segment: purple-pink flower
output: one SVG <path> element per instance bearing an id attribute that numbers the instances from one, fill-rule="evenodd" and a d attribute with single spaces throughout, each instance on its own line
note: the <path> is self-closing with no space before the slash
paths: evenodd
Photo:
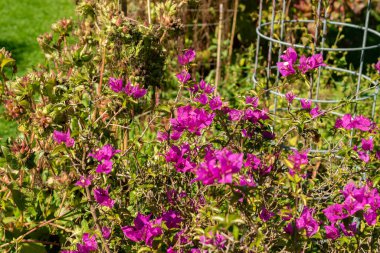
<path id="1" fill-rule="evenodd" d="M 326 63 L 325 65 L 322 53 L 318 53 L 320 54 L 316 54 L 310 57 L 314 58 L 313 59 L 313 68 L 317 68 L 322 66 L 326 66 Z"/>
<path id="2" fill-rule="evenodd" d="M 333 225 L 328 225 L 330 226 L 324 226 L 326 233 L 326 238 L 334 240 L 340 237 L 340 234 L 338 229 Z"/>
<path id="3" fill-rule="evenodd" d="M 103 238 L 108 239 L 110 238 L 111 233 L 111 229 L 108 227 L 102 227 L 101 230 Z"/>
<path id="4" fill-rule="evenodd" d="M 220 110 L 222 107 L 222 101 L 220 97 L 221 96 L 217 96 L 215 97 L 209 101 L 209 103 L 210 109 L 214 111 L 215 110 Z"/>
<path id="5" fill-rule="evenodd" d="M 96 171 L 98 173 L 103 173 L 108 174 L 112 171 L 112 167 L 113 163 L 111 160 L 105 160 L 101 162 L 102 163 L 98 165 Z"/>
<path id="6" fill-rule="evenodd" d="M 96 202 L 103 206 L 108 206 L 106 207 L 112 208 L 113 207 L 115 202 L 109 197 L 108 188 L 108 187 L 105 189 L 99 187 L 95 189 L 94 190 L 94 197 Z"/>
<path id="7" fill-rule="evenodd" d="M 195 163 L 192 162 L 190 158 L 190 147 L 186 142 L 179 147 L 172 145 L 168 152 L 166 153 L 165 158 L 167 162 L 169 162 L 173 163 L 175 167 L 178 172 L 186 172 L 191 171 L 196 167 Z"/>
<path id="8" fill-rule="evenodd" d="M 66 147 L 70 147 L 74 146 L 75 141 L 74 140 L 74 139 L 70 137 L 70 130 L 67 130 L 67 132 L 62 132 L 55 130 L 54 130 L 53 134 L 53 138 L 58 144 L 65 143 Z"/>
<path id="9" fill-rule="evenodd" d="M 161 142 L 166 141 L 169 139 L 169 134 L 167 132 L 163 132 L 159 131 L 157 133 L 157 140 Z"/>
<path id="10" fill-rule="evenodd" d="M 104 160 L 108 160 L 112 159 L 114 155 L 121 152 L 122 151 L 113 148 L 110 144 L 106 144 L 101 148 L 97 150 L 93 153 L 90 153 L 88 156 L 93 158 L 100 162 Z"/>
<path id="11" fill-rule="evenodd" d="M 204 236 L 200 236 L 199 241 L 202 244 L 208 246 L 213 246 L 217 249 L 221 250 L 225 249 L 227 241 L 227 239 L 221 234 L 217 232 L 214 235 L 211 231 L 206 235 L 208 236 L 202 235 Z"/>
<path id="12" fill-rule="evenodd" d="M 320 107 L 316 106 L 314 108 L 310 110 L 310 116 L 311 114 L 312 118 L 316 118 L 323 114 L 324 112 L 319 110 L 319 108 Z"/>
<path id="13" fill-rule="evenodd" d="M 374 226 L 376 224 L 377 220 L 377 214 L 376 209 L 374 209 L 371 207 L 364 211 L 363 216 L 366 222 L 369 226 Z"/>
<path id="14" fill-rule="evenodd" d="M 75 184 L 75 185 L 83 187 L 83 188 L 88 186 L 91 185 L 92 176 L 87 176 L 89 177 L 83 176 L 82 177 L 81 175 L 80 180 L 78 180 Z"/>
<path id="15" fill-rule="evenodd" d="M 368 153 L 364 151 L 357 151 L 359 158 L 360 159 L 364 162 L 367 163 L 370 161 L 370 157 Z"/>
<path id="16" fill-rule="evenodd" d="M 206 93 L 203 93 L 199 95 L 193 100 L 200 103 L 204 105 L 206 105 L 208 102 L 208 98 Z"/>
<path id="17" fill-rule="evenodd" d="M 357 224 L 356 222 L 352 222 L 352 223 L 347 226 L 349 227 L 346 227 L 344 223 L 340 223 L 339 225 L 344 235 L 347 236 L 351 237 L 355 235 L 357 231 Z"/>
<path id="18" fill-rule="evenodd" d="M 289 222 L 283 229 L 285 230 L 283 231 L 290 235 L 292 235 L 294 232 L 294 227 L 292 223 L 293 222 Z"/>
<path id="19" fill-rule="evenodd" d="M 330 222 L 334 224 L 339 220 L 341 220 L 347 217 L 349 217 L 348 216 L 347 212 L 343 209 L 343 205 L 341 204 L 334 204 L 322 210 L 324 214 Z"/>
<path id="20" fill-rule="evenodd" d="M 109 80 L 109 85 L 112 90 L 117 93 L 124 91 L 128 96 L 132 96 L 136 99 L 143 97 L 147 92 L 147 90 L 139 86 L 139 84 L 135 85 L 131 85 L 133 84 L 129 81 L 127 83 L 124 88 L 123 85 L 123 81 L 122 79 L 118 79 L 111 77 Z"/>
<path id="21" fill-rule="evenodd" d="M 243 114 L 243 112 L 239 110 L 235 109 L 230 109 L 229 111 L 228 109 L 229 120 L 234 121 L 238 121 L 242 118 Z"/>
<path id="22" fill-rule="evenodd" d="M 245 164 L 244 162 L 244 166 L 252 168 L 254 170 L 258 170 L 261 165 L 261 160 L 256 156 L 252 154 L 247 154 L 247 158 Z"/>
<path id="23" fill-rule="evenodd" d="M 214 92 L 215 88 L 211 85 L 207 83 L 202 79 L 198 84 L 194 85 L 193 89 L 191 89 L 195 92 L 199 90 L 200 90 L 207 94 L 210 94 Z"/>
<path id="24" fill-rule="evenodd" d="M 374 147 L 374 144 L 372 139 L 368 139 L 368 140 L 363 138 L 361 141 L 362 145 L 362 149 L 366 151 L 372 151 Z"/>
<path id="25" fill-rule="evenodd" d="M 252 176 L 245 176 L 241 175 L 240 177 L 239 186 L 255 187 L 256 186 L 256 182 L 254 180 Z"/>
<path id="26" fill-rule="evenodd" d="M 266 110 L 261 110 L 257 109 L 253 110 L 249 108 L 244 111 L 244 119 L 249 121 L 254 124 L 258 123 L 260 120 L 264 120 L 262 121 L 269 119 L 269 118 L 268 114 Z"/>
<path id="27" fill-rule="evenodd" d="M 353 129 L 357 129 L 365 132 L 370 130 L 372 129 L 374 124 L 371 121 L 371 120 L 361 115 L 359 115 L 354 118 L 350 114 L 346 114 L 341 118 L 336 119 L 335 128 L 343 128 L 347 130 Z"/>
<path id="28" fill-rule="evenodd" d="M 183 71 L 176 75 L 176 76 L 179 81 L 180 82 L 184 84 L 188 82 L 190 80 L 191 76 L 188 72 L 189 71 L 184 70 Z"/>
<path id="29" fill-rule="evenodd" d="M 288 103 L 292 103 L 296 96 L 296 95 L 291 92 L 287 92 L 285 95 L 285 97 L 288 102 Z"/>
<path id="30" fill-rule="evenodd" d="M 187 49 L 183 55 L 178 55 L 178 60 L 179 64 L 184 65 L 186 65 L 191 62 L 195 59 L 196 55 L 195 51 L 192 49 L 188 49 L 188 51 Z"/>
<path id="31" fill-rule="evenodd" d="M 87 233 L 85 233 L 82 238 L 83 244 L 77 244 L 77 251 L 75 251 L 73 252 L 80 253 L 88 253 L 92 251 L 96 251 L 98 249 L 98 245 L 96 240 L 96 236 L 95 235 L 91 236 Z"/>
<path id="32" fill-rule="evenodd" d="M 321 54 L 316 54 L 309 57 L 301 56 L 299 62 L 300 63 L 298 69 L 304 74 L 308 71 L 322 66 L 326 66 L 326 65 L 323 61 L 323 55 Z"/>
<path id="33" fill-rule="evenodd" d="M 375 64 L 375 68 L 378 72 L 380 75 L 380 60 Z"/>
<path id="34" fill-rule="evenodd" d="M 146 95 L 147 91 L 147 89 L 145 89 L 139 86 L 139 84 L 133 85 L 132 86 L 131 82 L 128 82 L 125 87 L 124 92 L 129 96 L 131 96 L 135 98 L 136 99 L 140 98 Z"/>
<path id="35" fill-rule="evenodd" d="M 112 90 L 117 93 L 121 92 L 122 90 L 123 92 L 123 80 L 121 79 L 119 79 L 111 77 L 109 80 L 109 85 Z"/>
<path id="36" fill-rule="evenodd" d="M 300 217 L 297 219 L 296 220 L 296 226 L 298 230 L 305 229 L 306 231 L 306 236 L 309 237 L 313 236 L 314 234 L 318 232 L 319 227 L 319 223 L 312 217 L 314 210 L 309 208 L 305 206 L 302 212 Z"/>
<path id="37" fill-rule="evenodd" d="M 274 215 L 275 217 L 275 213 L 269 211 L 264 207 L 263 207 L 260 212 L 259 216 L 262 221 L 266 222 L 272 218 Z"/>
<path id="38" fill-rule="evenodd" d="M 163 213 L 161 218 L 165 223 L 166 225 L 169 229 L 174 228 L 179 228 L 182 221 L 183 220 L 178 212 L 171 210 L 168 211 Z"/>
<path id="39" fill-rule="evenodd" d="M 293 67 L 292 63 L 288 62 L 278 62 L 277 65 L 277 67 L 282 76 L 286 77 L 287 76 L 292 75 L 296 73 Z"/>
<path id="40" fill-rule="evenodd" d="M 306 56 L 302 55 L 299 60 L 299 64 L 298 68 L 301 72 L 301 73 L 305 74 L 309 69 L 308 64 L 308 60 Z"/>
<path id="41" fill-rule="evenodd" d="M 311 107 L 312 102 L 309 100 L 305 99 L 301 99 L 300 101 L 301 105 L 302 108 L 306 110 L 309 110 Z"/>
<path id="42" fill-rule="evenodd" d="M 284 51 L 284 54 L 280 56 L 282 60 L 284 60 L 286 62 L 291 62 L 289 63 L 294 64 L 297 60 L 298 56 L 294 48 L 290 47 L 288 48 Z"/>
<path id="43" fill-rule="evenodd" d="M 341 192 L 345 198 L 344 202 L 341 204 L 334 204 L 330 206 L 323 210 L 324 214 L 331 222 L 333 224 L 337 223 L 337 221 L 345 219 L 351 216 L 357 216 L 363 214 L 364 219 L 368 225 L 372 226 L 376 223 L 377 215 L 377 211 L 380 207 L 380 196 L 376 188 L 373 189 L 370 182 L 367 182 L 367 184 L 360 188 L 357 188 L 353 182 L 349 182 L 344 188 Z M 356 225 L 351 224 L 347 229 L 344 225 L 340 224 L 340 226 L 346 236 L 351 236 L 355 233 L 356 229 Z"/>
<path id="44" fill-rule="evenodd" d="M 300 152 L 297 150 L 293 150 L 293 155 L 289 155 L 288 158 L 293 164 L 293 168 L 294 170 L 298 170 L 300 169 L 302 165 L 306 165 L 308 162 L 308 154 L 309 150 L 306 150 L 302 152 Z"/>
<path id="45" fill-rule="evenodd" d="M 176 132 L 181 136 L 182 132 L 186 130 L 197 135 L 201 135 L 201 130 L 205 128 L 211 124 L 215 115 L 215 114 L 208 112 L 202 108 L 194 108 L 189 105 L 188 106 L 184 106 L 177 108 L 177 117 L 170 120 L 172 128 Z"/>
<path id="46" fill-rule="evenodd" d="M 153 242 L 154 238 L 161 235 L 163 232 L 161 227 L 161 220 L 150 220 L 150 215 L 146 215 L 146 216 L 139 213 L 138 213 L 134 221 L 134 226 L 127 226 L 121 227 L 122 230 L 124 235 L 129 239 L 135 242 L 139 242 L 144 241 L 146 245 L 151 247 Z"/>
<path id="47" fill-rule="evenodd" d="M 212 150 L 208 151 L 205 157 L 205 161 L 199 164 L 199 165 L 195 172 L 197 176 L 193 181 L 200 181 L 206 185 L 213 184 L 214 182 L 221 183 L 232 183 L 232 178 L 233 174 L 238 173 L 241 169 L 243 165 L 243 153 L 234 153 L 225 148 L 221 150 Z"/>
<path id="48" fill-rule="evenodd" d="M 253 97 L 247 96 L 246 99 L 246 104 L 250 104 L 255 108 L 257 107 L 259 102 L 259 98 L 257 97 Z"/>
<path id="49" fill-rule="evenodd" d="M 348 196 L 345 200 L 342 205 L 344 209 L 348 212 L 349 216 L 351 216 L 355 214 L 357 212 L 364 209 L 364 203 L 360 201 L 359 201 L 353 197 L 352 196 Z"/>

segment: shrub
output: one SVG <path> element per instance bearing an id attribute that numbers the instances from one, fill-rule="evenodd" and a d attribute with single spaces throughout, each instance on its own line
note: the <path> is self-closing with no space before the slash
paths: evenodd
<path id="1" fill-rule="evenodd" d="M 321 110 L 307 100 L 296 101 L 291 90 L 287 94 L 287 110 L 280 120 L 264 105 L 265 91 L 249 92 L 230 105 L 227 98 L 221 97 L 213 85 L 192 78 L 190 72 L 196 53 L 190 49 L 180 53 L 177 76 L 177 94 L 168 100 L 156 92 L 169 75 L 165 70 L 165 53 L 160 43 L 166 27 L 147 27 L 126 18 L 116 12 L 113 3 L 102 5 L 87 0 L 79 6 L 81 17 L 78 23 L 65 19 L 53 26 L 54 33 L 38 39 L 50 64 L 14 81 L 3 80 L 7 113 L 17 121 L 22 136 L 2 148 L 1 171 L 2 188 L 1 237 L 5 239 L 0 248 L 10 252 L 177 252 L 300 252 L 374 250 L 379 247 L 379 223 L 376 219 L 380 201 L 378 191 L 380 155 L 377 124 L 362 115 L 337 117 L 328 109 Z M 338 146 L 326 153 L 313 153 L 309 147 L 320 142 L 321 131 L 332 135 Z M 303 77 L 305 69 L 294 69 L 285 76 Z M 354 147 L 344 142 L 352 136 Z M 314 66 L 306 65 L 309 71 L 316 71 Z"/>

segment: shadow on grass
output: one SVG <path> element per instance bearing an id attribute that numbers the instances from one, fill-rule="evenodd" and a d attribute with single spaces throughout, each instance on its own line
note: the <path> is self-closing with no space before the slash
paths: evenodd
<path id="1" fill-rule="evenodd" d="M 3 47 L 8 51 L 12 53 L 12 58 L 15 59 L 17 64 L 20 63 L 20 64 L 27 60 L 25 57 L 30 50 L 30 46 L 26 43 L 17 41 L 11 41 L 5 40 L 0 38 L 0 48 L 4 48 Z"/>
<path id="2" fill-rule="evenodd" d="M 31 50 L 26 43 L 16 41 L 12 41 L 4 40 L 0 39 L 0 48 L 4 48 L 8 51 L 12 53 L 12 58 L 16 60 L 16 64 L 18 63 L 22 63 L 26 61 L 25 56 L 28 55 L 24 52 Z M 18 135 L 17 124 L 16 122 L 5 119 L 5 109 L 3 105 L 0 105 L 0 144 L 3 145 L 9 137 L 15 137 Z M 12 73 L 6 73 L 9 78 Z"/>

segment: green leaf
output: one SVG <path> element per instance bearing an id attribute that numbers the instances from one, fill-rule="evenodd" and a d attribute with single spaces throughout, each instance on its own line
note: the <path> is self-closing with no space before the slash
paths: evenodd
<path id="1" fill-rule="evenodd" d="M 20 248 L 20 253 L 47 253 L 46 249 L 45 248 L 42 244 L 32 243 L 23 243 Z"/>
<path id="2" fill-rule="evenodd" d="M 234 224 L 233 229 L 233 235 L 235 240 L 238 240 L 239 238 L 239 230 L 238 226 L 235 226 Z"/>
<path id="3" fill-rule="evenodd" d="M 171 113 L 171 109 L 169 105 L 166 105 L 162 104 L 157 107 L 157 111 L 164 112 L 169 114 Z"/>
<path id="4" fill-rule="evenodd" d="M 138 253 L 145 252 L 152 252 L 151 248 L 147 247 L 141 247 L 138 251 Z"/>
<path id="5" fill-rule="evenodd" d="M 12 195 L 12 197 L 15 203 L 19 210 L 24 211 L 25 209 L 25 195 L 20 191 L 16 189 L 11 189 Z"/>
<path id="6" fill-rule="evenodd" d="M 1 65 L 1 70 L 3 70 L 3 69 L 7 64 L 15 62 L 15 60 L 11 58 L 6 58 L 2 60 Z"/>

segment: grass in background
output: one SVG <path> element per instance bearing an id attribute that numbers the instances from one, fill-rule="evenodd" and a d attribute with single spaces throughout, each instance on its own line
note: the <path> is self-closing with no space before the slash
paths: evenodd
<path id="1" fill-rule="evenodd" d="M 74 0 L 0 0 L 0 48 L 5 47 L 8 51 L 12 52 L 12 56 L 16 61 L 18 71 L 17 75 L 20 76 L 28 72 L 31 68 L 39 63 L 44 63 L 44 57 L 37 42 L 37 37 L 42 34 L 50 31 L 51 25 L 62 18 L 74 17 L 75 11 L 75 7 Z M 9 122 L 0 116 L 0 142 L 3 143 L 8 137 L 17 135 L 17 125 L 13 122 Z M 1 116 L 4 109 L 0 108 Z"/>

